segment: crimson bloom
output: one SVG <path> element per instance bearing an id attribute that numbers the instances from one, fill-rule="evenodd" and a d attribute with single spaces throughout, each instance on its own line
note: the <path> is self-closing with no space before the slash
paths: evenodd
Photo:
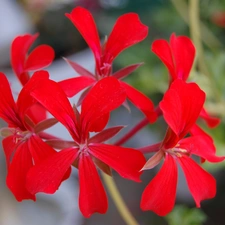
<path id="1" fill-rule="evenodd" d="M 196 203 L 196 207 L 200 207 L 200 202 L 205 199 L 213 198 L 216 193 L 216 183 L 215 179 L 198 165 L 195 161 L 189 157 L 193 154 L 199 156 L 210 162 L 218 162 L 223 161 L 225 157 L 219 157 L 215 156 L 214 146 L 208 146 L 200 134 L 190 137 L 184 138 L 194 125 L 202 109 L 205 99 L 205 94 L 195 83 L 186 83 L 183 81 L 178 79 L 173 82 L 168 90 L 165 94 L 163 99 L 160 103 L 160 107 L 163 113 L 165 119 L 169 127 L 165 137 L 157 153 L 151 158 L 147 162 L 143 168 L 143 170 L 150 169 L 155 166 L 164 158 L 163 166 L 159 172 L 147 186 L 143 193 L 141 201 L 141 208 L 144 210 L 153 210 L 157 215 L 163 216 L 170 212 L 174 208 L 177 182 L 177 167 L 176 162 L 178 162 L 183 170 L 186 178 L 189 189 Z"/>
<path id="2" fill-rule="evenodd" d="M 54 51 L 50 46 L 44 44 L 40 45 L 33 50 L 29 55 L 28 51 L 33 43 L 34 43 L 38 36 L 38 34 L 31 35 L 29 34 L 24 34 L 26 35 L 19 36 L 14 39 L 12 43 L 11 50 L 11 64 L 14 71 L 19 80 L 23 86 L 29 81 L 30 77 L 28 72 L 31 71 L 38 70 L 48 66 L 51 64 L 55 56 Z"/>
<path id="3" fill-rule="evenodd" d="M 83 93 L 79 102 L 81 102 L 83 98 L 94 84 L 103 78 L 111 75 L 118 79 L 122 79 L 140 66 L 141 64 L 130 65 L 113 74 L 112 73 L 112 61 L 125 49 L 143 40 L 148 35 L 148 27 L 141 23 L 137 14 L 133 13 L 128 13 L 121 16 L 117 21 L 111 33 L 104 44 L 101 45 L 95 22 L 90 12 L 82 7 L 76 7 L 71 13 L 66 15 L 72 22 L 79 31 L 87 43 L 94 54 L 96 65 L 95 74 L 93 74 L 74 62 L 67 59 L 65 59 L 80 76 L 59 82 L 61 86 L 66 93 L 68 97 L 72 97 L 80 91 L 88 88 L 86 92 Z M 120 84 L 126 91 L 127 98 L 146 115 L 150 122 L 154 122 L 156 119 L 156 115 L 152 101 L 145 96 L 140 92 L 124 82 L 120 80 Z"/>
<path id="4" fill-rule="evenodd" d="M 38 192 L 53 193 L 57 190 L 60 183 L 67 170 L 73 165 L 79 169 L 80 192 L 79 197 L 79 204 L 82 214 L 87 217 L 96 212 L 105 213 L 107 209 L 107 200 L 105 192 L 97 171 L 96 166 L 104 172 L 110 175 L 110 168 L 116 170 L 122 177 L 136 181 L 139 181 L 140 171 L 145 162 L 145 158 L 140 152 L 130 148 L 126 148 L 102 143 L 116 134 L 122 127 L 116 127 L 103 130 L 104 127 L 99 128 L 99 122 L 111 111 L 118 107 L 124 102 L 126 95 L 119 82 L 114 77 L 108 77 L 101 80 L 93 87 L 85 98 L 81 106 L 81 113 L 78 112 L 76 108 L 72 108 L 64 92 L 56 82 L 50 80 L 46 80 L 40 84 L 38 88 L 32 91 L 32 95 L 60 122 L 65 126 L 70 133 L 74 141 L 61 144 L 57 140 L 47 141 L 50 145 L 58 147 L 58 145 L 64 146 L 64 149 L 49 157 L 31 169 L 28 174 L 27 179 L 27 187 L 30 192 L 34 194 Z M 89 131 L 99 131 L 99 133 L 92 137 L 90 137 Z"/>
<path id="5" fill-rule="evenodd" d="M 174 34 L 172 34 L 170 38 L 170 42 L 169 43 L 165 40 L 161 39 L 154 41 L 152 45 L 152 51 L 160 58 L 167 68 L 169 72 L 170 76 L 170 82 L 171 84 L 174 80 L 179 79 L 186 81 L 188 79 L 194 60 L 196 52 L 195 48 L 192 42 L 188 37 L 184 36 L 178 36 L 178 37 Z M 208 126 L 212 128 L 216 126 L 220 123 L 220 119 L 213 117 L 208 114 L 204 108 L 202 108 L 202 110 L 200 114 L 200 117 L 205 120 Z"/>
<path id="6" fill-rule="evenodd" d="M 36 84 L 48 78 L 47 74 L 43 72 L 36 72 L 23 88 L 20 93 L 16 102 L 14 101 L 8 81 L 4 74 L 0 72 L 0 117 L 8 124 L 8 128 L 1 128 L 1 134 L 4 138 L 2 142 L 6 160 L 8 172 L 6 180 L 7 185 L 18 201 L 22 201 L 24 199 L 31 199 L 35 200 L 35 195 L 31 194 L 25 187 L 26 175 L 29 169 L 35 164 L 36 164 L 46 157 L 55 153 L 55 151 L 43 141 L 40 137 L 42 130 L 49 127 L 57 122 L 55 119 L 48 120 L 35 124 L 30 117 L 31 114 L 29 108 L 36 102 L 29 94 L 30 90 L 35 87 Z"/>

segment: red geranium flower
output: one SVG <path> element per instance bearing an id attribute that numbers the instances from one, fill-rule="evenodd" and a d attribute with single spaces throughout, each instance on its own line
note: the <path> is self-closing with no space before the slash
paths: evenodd
<path id="1" fill-rule="evenodd" d="M 22 201 L 24 199 L 31 199 L 35 200 L 35 195 L 31 194 L 25 187 L 26 175 L 28 171 L 32 166 L 48 156 L 55 153 L 55 152 L 52 148 L 42 141 L 39 135 L 43 134 L 43 136 L 48 137 L 41 131 L 58 122 L 54 119 L 43 121 L 37 124 L 36 125 L 32 119 L 32 114 L 29 109 L 36 101 L 28 94 L 36 84 L 48 78 L 48 75 L 44 72 L 36 72 L 23 88 L 20 93 L 16 102 L 14 101 L 8 81 L 4 74 L 0 72 L 0 118 L 7 122 L 9 127 L 0 129 L 1 134 L 4 138 L 2 142 L 7 164 L 8 172 L 6 180 L 7 185 L 18 201 Z"/>
<path id="2" fill-rule="evenodd" d="M 39 34 L 32 35 L 28 34 L 24 34 L 26 35 L 19 36 L 14 39 L 11 46 L 11 62 L 12 68 L 14 71 L 17 77 L 23 86 L 29 81 L 30 77 L 29 72 L 32 71 L 41 69 L 50 65 L 52 62 L 54 58 L 55 54 L 53 49 L 49 46 L 44 44 L 40 45 L 33 50 L 29 55 L 28 51 L 31 46 L 37 38 Z M 32 110 L 34 115 L 32 119 L 36 123 L 41 121 L 42 120 L 46 119 L 46 110 L 38 104 L 34 104 L 30 110 Z"/>
<path id="3" fill-rule="evenodd" d="M 26 35 L 16 37 L 12 43 L 11 50 L 11 64 L 14 71 L 19 80 L 23 86 L 29 81 L 30 77 L 28 72 L 31 71 L 38 70 L 48 66 L 51 64 L 55 56 L 54 51 L 50 46 L 44 44 L 40 45 L 33 50 L 29 55 L 28 51 L 31 46 L 37 38 L 39 34 L 32 35 L 28 34 L 24 34 Z"/>
<path id="4" fill-rule="evenodd" d="M 43 161 L 29 171 L 27 179 L 27 187 L 30 192 L 34 194 L 38 192 L 53 193 L 58 189 L 60 182 L 68 169 L 73 165 L 79 169 L 80 192 L 79 199 L 80 210 L 85 217 L 89 217 L 93 212 L 105 213 L 107 209 L 107 199 L 97 171 L 96 166 L 100 168 L 103 172 L 110 174 L 110 167 L 117 171 L 121 176 L 139 182 L 140 170 L 145 162 L 145 158 L 140 152 L 133 149 L 110 145 L 101 143 L 110 138 L 119 131 L 121 127 L 110 128 L 105 130 L 99 127 L 99 122 L 111 111 L 118 107 L 124 102 L 126 95 L 124 90 L 116 79 L 112 77 L 108 77 L 101 80 L 92 88 L 84 100 L 81 106 L 81 113 L 78 112 L 76 108 L 72 108 L 65 94 L 61 88 L 56 82 L 48 80 L 44 82 L 36 89 L 31 94 L 59 121 L 68 129 L 74 141 L 72 142 L 64 142 L 66 148 Z M 101 131 L 93 137 L 90 137 L 89 131 Z M 50 141 L 53 146 L 58 146 L 59 141 Z"/>
<path id="5" fill-rule="evenodd" d="M 171 84 L 174 80 L 179 79 L 186 81 L 187 80 L 191 70 L 194 60 L 196 51 L 194 46 L 192 42 L 188 37 L 184 36 L 178 36 L 178 37 L 174 34 L 172 34 L 170 38 L 170 42 L 169 43 L 165 40 L 162 39 L 154 41 L 152 45 L 152 51 L 160 58 L 167 68 L 169 72 L 170 76 L 170 82 Z M 209 127 L 211 127 L 211 128 L 216 126 L 220 123 L 220 119 L 211 116 L 206 112 L 204 108 L 203 108 L 200 114 L 200 117 L 204 119 Z"/>
<path id="6" fill-rule="evenodd" d="M 223 161 L 225 157 L 219 157 L 215 156 L 214 145 L 208 146 L 204 140 L 205 136 L 199 135 L 201 134 L 190 137 L 184 138 L 196 122 L 205 101 L 205 94 L 196 84 L 192 83 L 187 84 L 183 81 L 178 79 L 173 82 L 160 104 L 160 107 L 163 112 L 164 117 L 169 126 L 166 136 L 163 141 L 158 152 L 153 157 L 148 160 L 143 169 L 150 169 L 156 166 L 164 157 L 164 164 L 159 172 L 147 186 L 143 193 L 141 203 L 141 208 L 144 210 L 153 210 L 157 215 L 163 216 L 170 212 L 174 208 L 177 182 L 177 169 L 176 160 L 181 166 L 185 175 L 189 189 L 196 203 L 196 207 L 200 207 L 200 202 L 205 199 L 213 198 L 216 193 L 216 184 L 215 179 L 198 165 L 195 161 L 190 158 L 192 154 L 197 155 L 210 162 L 218 162 Z"/>
<path id="7" fill-rule="evenodd" d="M 95 22 L 90 12 L 82 7 L 76 7 L 71 13 L 66 15 L 72 22 L 79 31 L 89 46 L 93 53 L 95 58 L 96 64 L 95 74 L 93 74 L 74 62 L 66 60 L 80 76 L 59 82 L 61 86 L 66 93 L 68 97 L 72 97 L 80 91 L 88 87 L 87 91 L 81 96 L 80 102 L 94 84 L 103 78 L 111 75 L 118 79 L 122 79 L 140 66 L 140 64 L 131 65 L 113 74 L 112 73 L 112 61 L 125 49 L 143 40 L 148 35 L 148 27 L 141 23 L 137 14 L 133 13 L 129 13 L 125 14 L 118 19 L 111 33 L 104 44 L 101 45 Z M 150 99 L 149 99 L 140 92 L 124 82 L 120 81 L 120 85 L 126 90 L 127 98 L 146 115 L 150 122 L 154 122 L 156 119 L 156 114 L 154 111 L 154 106 Z"/>

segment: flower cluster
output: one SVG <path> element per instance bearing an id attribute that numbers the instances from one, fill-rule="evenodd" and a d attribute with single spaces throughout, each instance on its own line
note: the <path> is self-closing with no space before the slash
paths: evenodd
<path id="1" fill-rule="evenodd" d="M 213 198 L 216 193 L 216 183 L 214 178 L 192 159 L 192 155 L 200 156 L 201 162 L 207 161 L 215 163 L 223 161 L 225 157 L 215 155 L 216 151 L 212 138 L 196 124 L 198 119 L 204 120 L 211 129 L 219 124 L 220 120 L 209 115 L 204 107 L 205 94 L 196 83 L 187 81 L 195 56 L 195 48 L 191 41 L 188 37 L 172 34 L 169 43 L 165 40 L 155 40 L 152 45 L 152 50 L 168 68 L 170 78 L 168 88 L 158 106 L 154 106 L 152 101 L 142 93 L 122 80 L 139 67 L 142 63 L 130 65 L 114 73 L 112 65 L 115 58 L 125 49 L 143 40 L 148 35 L 148 27 L 142 24 L 137 14 L 129 13 L 122 15 L 116 22 L 111 33 L 104 43 L 101 43 L 94 20 L 90 12 L 81 7 L 76 7 L 71 13 L 66 15 L 79 31 L 94 54 L 96 64 L 94 73 L 90 72 L 75 62 L 64 59 L 78 74 L 76 77 L 58 82 L 49 79 L 49 73 L 42 68 L 50 65 L 54 58 L 54 51 L 50 46 L 40 45 L 28 54 L 28 50 L 38 36 L 28 34 L 16 37 L 11 46 L 11 60 L 13 71 L 23 86 L 15 102 L 8 80 L 4 74 L 0 72 L 0 117 L 9 125 L 0 130 L 8 171 L 6 181 L 8 187 L 18 201 L 29 199 L 35 200 L 37 192 L 42 192 L 50 194 L 56 192 L 62 182 L 70 177 L 72 166 L 78 169 L 80 187 L 79 200 L 80 210 L 85 217 L 90 217 L 94 212 L 103 213 L 107 211 L 107 197 L 99 175 L 98 170 L 111 176 L 113 168 L 121 177 L 140 183 L 140 177 L 144 170 L 148 170 L 153 168 L 163 161 L 162 168 L 145 189 L 142 196 L 140 206 L 142 210 L 152 210 L 157 214 L 163 216 L 169 213 L 174 207 L 177 183 L 177 162 L 184 171 L 189 189 L 198 208 L 202 200 Z M 137 149 L 122 147 L 117 143 L 110 145 L 107 141 L 118 133 L 124 126 L 106 128 L 111 112 L 122 105 L 127 106 L 127 98 L 145 115 L 146 124 L 155 123 L 161 114 L 168 125 L 164 140 L 158 143 Z M 72 141 L 63 140 L 56 135 L 48 134 L 45 130 L 59 122 L 70 132 Z M 68 99 L 83 91 L 77 104 L 72 106 Z M 153 156 L 146 161 L 144 154 L 154 152 Z M 47 112 L 51 114 L 51 118 L 47 118 Z"/>

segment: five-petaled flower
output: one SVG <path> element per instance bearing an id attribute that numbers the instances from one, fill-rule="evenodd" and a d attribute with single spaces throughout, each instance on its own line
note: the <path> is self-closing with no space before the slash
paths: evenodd
<path id="1" fill-rule="evenodd" d="M 80 100 L 78 101 L 78 105 L 81 103 L 84 97 L 95 83 L 103 78 L 111 75 L 119 80 L 120 84 L 126 91 L 127 98 L 138 108 L 144 113 L 151 123 L 155 121 L 157 117 L 152 101 L 139 91 L 131 86 L 120 80 L 125 77 L 139 67 L 141 64 L 130 65 L 113 74 L 112 73 L 112 61 L 125 49 L 143 40 L 148 35 L 148 27 L 142 24 L 137 14 L 133 13 L 128 13 L 119 17 L 111 33 L 104 44 L 101 45 L 94 19 L 89 11 L 81 7 L 76 7 L 71 13 L 65 15 L 69 18 L 79 31 L 87 43 L 94 54 L 96 65 L 95 74 L 91 73 L 79 65 L 67 59 L 66 60 L 80 76 L 65 80 L 60 82 L 61 86 L 66 93 L 68 97 L 72 97 L 80 91 L 88 88 L 81 96 Z"/>
<path id="2" fill-rule="evenodd" d="M 224 160 L 224 157 L 216 157 L 213 144 L 209 147 L 204 140 L 205 136 L 197 135 L 185 138 L 184 138 L 195 123 L 202 109 L 205 99 L 205 94 L 195 83 L 185 83 L 184 81 L 177 79 L 171 85 L 169 89 L 165 94 L 163 99 L 160 103 L 160 107 L 163 113 L 165 120 L 169 126 L 165 137 L 157 152 L 147 162 L 143 168 L 143 170 L 150 169 L 156 166 L 164 157 L 164 163 L 161 169 L 158 173 L 148 185 L 143 193 L 141 201 L 141 208 L 144 210 L 152 210 L 157 214 L 163 216 L 170 212 L 174 206 L 175 200 L 177 181 L 177 170 L 176 161 L 179 163 L 183 170 L 191 193 L 196 203 L 196 207 L 200 207 L 200 202 L 205 199 L 213 198 L 216 193 L 216 183 L 214 178 L 197 164 L 194 160 L 189 157 L 193 154 L 197 155 L 210 162 L 220 162 Z"/>
<path id="3" fill-rule="evenodd" d="M 74 105 L 73 109 L 61 87 L 55 82 L 50 80 L 46 80 L 30 93 L 38 101 L 60 122 L 68 129 L 74 141 L 72 142 L 65 142 L 65 148 L 44 160 L 39 164 L 30 169 L 27 178 L 27 187 L 30 192 L 34 194 L 38 192 L 53 193 L 57 190 L 60 183 L 67 170 L 73 165 L 79 169 L 80 192 L 79 199 L 80 210 L 85 217 L 89 217 L 93 212 L 105 213 L 107 209 L 107 200 L 105 192 L 96 169 L 96 166 L 108 174 L 110 174 L 110 167 L 117 171 L 122 177 L 136 181 L 140 181 L 139 177 L 141 174 L 140 170 L 143 166 L 145 162 L 145 158 L 140 152 L 130 148 L 126 148 L 102 143 L 116 134 L 122 127 L 116 127 L 103 130 L 106 124 L 99 127 L 99 123 L 105 115 L 122 104 L 124 102 L 126 95 L 116 78 L 111 77 L 107 77 L 98 82 L 90 91 L 84 100 L 81 106 L 81 112 L 80 114 Z M 47 143 L 57 146 L 59 142 L 52 140 Z M 91 138 L 90 131 L 100 132 Z"/>
<path id="4" fill-rule="evenodd" d="M 24 199 L 31 199 L 35 200 L 35 196 L 28 191 L 25 186 L 27 172 L 33 165 L 38 163 L 46 157 L 55 153 L 56 152 L 39 137 L 48 138 L 52 138 L 52 136 L 45 134 L 43 130 L 55 124 L 57 121 L 54 119 L 47 120 L 36 123 L 32 120 L 33 116 L 33 111 L 30 111 L 30 107 L 37 102 L 28 94 L 37 84 L 43 80 L 48 78 L 48 75 L 43 71 L 41 72 L 36 72 L 23 88 L 19 94 L 17 101 L 14 101 L 8 81 L 4 74 L 0 72 L 0 116 L 9 126 L 0 130 L 1 134 L 4 138 L 2 142 L 7 164 L 8 172 L 6 180 L 8 186 L 18 201 L 22 201 Z"/>

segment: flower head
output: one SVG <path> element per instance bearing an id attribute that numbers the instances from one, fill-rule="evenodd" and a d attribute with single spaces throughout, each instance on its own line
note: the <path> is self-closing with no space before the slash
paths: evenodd
<path id="1" fill-rule="evenodd" d="M 93 17 L 89 11 L 81 7 L 76 7 L 71 13 L 66 15 L 72 22 L 79 31 L 89 46 L 95 56 L 96 66 L 95 74 L 91 73 L 79 65 L 67 59 L 66 60 L 80 76 L 59 82 L 68 97 L 72 97 L 82 90 L 87 89 L 82 95 L 78 103 L 81 103 L 84 97 L 94 85 L 96 83 L 103 78 L 111 75 L 118 79 L 122 79 L 137 68 L 142 64 L 131 65 L 113 74 L 112 73 L 112 61 L 125 49 L 143 40 L 147 36 L 148 28 L 140 22 L 138 15 L 134 13 L 128 13 L 121 16 L 117 21 L 111 33 L 104 44 L 101 45 L 97 29 Z M 121 86 L 126 90 L 127 98 L 138 108 L 144 113 L 151 123 L 155 121 L 157 117 L 154 111 L 154 106 L 151 100 L 144 95 L 139 91 L 122 81 L 120 81 Z"/>
<path id="2" fill-rule="evenodd" d="M 29 95 L 30 90 L 35 87 L 35 85 L 43 80 L 48 78 L 48 74 L 44 72 L 36 72 L 23 88 L 19 94 L 17 101 L 15 102 L 12 95 L 8 81 L 4 74 L 0 72 L 0 116 L 9 126 L 1 129 L 1 134 L 4 138 L 3 141 L 3 148 L 6 158 L 8 171 L 6 181 L 9 188 L 15 196 L 18 201 L 22 201 L 24 199 L 31 199 L 35 200 L 35 196 L 28 191 L 25 186 L 27 172 L 33 165 L 39 163 L 42 159 L 56 152 L 51 147 L 44 143 L 40 137 L 42 131 L 57 122 L 56 120 L 50 120 L 42 121 L 36 124 L 33 120 L 35 116 L 30 108 L 37 102 Z"/>
<path id="3" fill-rule="evenodd" d="M 81 106 L 81 114 L 75 107 L 72 108 L 64 92 L 56 82 L 48 80 L 40 85 L 37 89 L 33 90 L 32 95 L 36 99 L 59 121 L 67 128 L 74 140 L 71 145 L 33 167 L 28 174 L 27 187 L 30 192 L 34 194 L 38 192 L 53 193 L 58 189 L 60 182 L 68 169 L 73 165 L 79 169 L 80 192 L 79 199 L 80 209 L 84 216 L 89 217 L 93 212 L 105 213 L 107 209 L 107 200 L 105 192 L 96 169 L 96 166 L 104 172 L 110 174 L 110 167 L 117 171 L 122 177 L 139 182 L 140 170 L 145 162 L 144 156 L 139 152 L 129 148 L 125 148 L 102 143 L 116 134 L 122 127 L 111 128 L 103 130 L 108 120 L 110 111 L 116 108 L 122 104 L 126 96 L 124 90 L 116 79 L 112 77 L 108 77 L 101 80 L 92 88 L 84 100 Z M 91 138 L 90 131 L 100 132 Z M 50 142 L 54 145 L 54 141 Z"/>
<path id="4" fill-rule="evenodd" d="M 163 112 L 164 117 L 169 127 L 165 137 L 157 153 L 153 157 L 148 160 L 143 169 L 150 169 L 156 166 L 164 157 L 164 164 L 159 172 L 147 186 L 143 193 L 141 203 L 141 208 L 144 210 L 152 210 L 159 215 L 163 216 L 170 212 L 173 208 L 175 200 L 177 181 L 177 167 L 176 162 L 178 162 L 183 170 L 191 193 L 196 203 L 196 207 L 200 207 L 200 202 L 205 199 L 213 198 L 216 193 L 216 183 L 214 178 L 200 167 L 194 160 L 189 157 L 193 154 L 197 155 L 210 162 L 218 162 L 223 161 L 225 157 L 219 157 L 215 156 L 214 144 L 208 141 L 209 145 L 206 144 L 205 140 L 205 136 L 199 133 L 195 136 L 184 138 L 193 127 L 202 109 L 205 99 L 205 94 L 196 84 L 192 83 L 187 84 L 183 81 L 178 79 L 172 83 L 160 104 L 160 107 Z"/>

